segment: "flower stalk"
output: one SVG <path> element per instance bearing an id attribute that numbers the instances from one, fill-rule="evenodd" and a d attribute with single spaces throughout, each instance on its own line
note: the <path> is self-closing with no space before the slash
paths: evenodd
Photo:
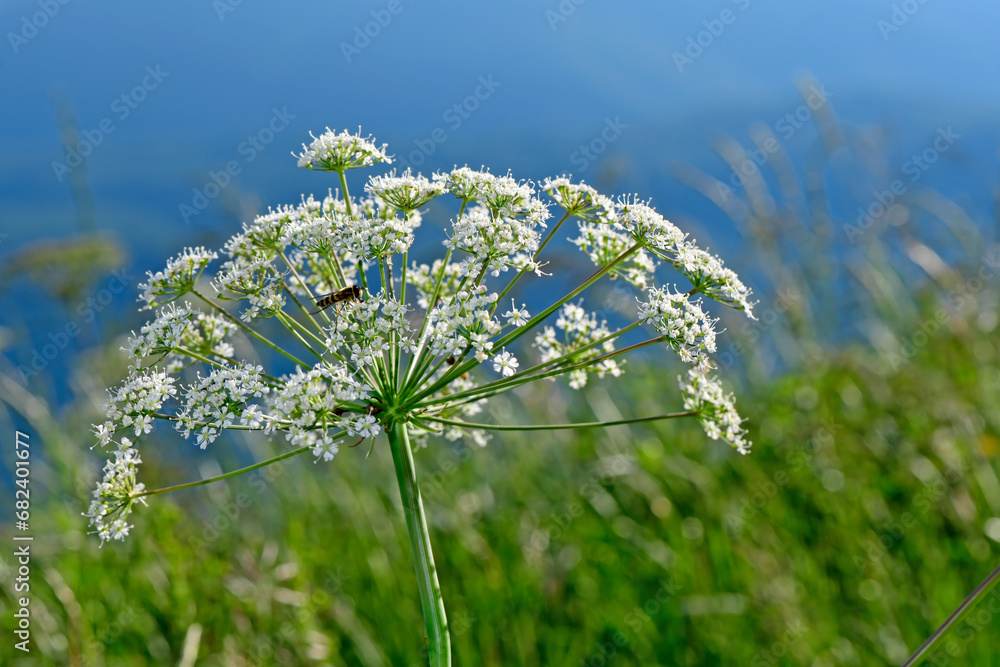
<path id="1" fill-rule="evenodd" d="M 450 641 L 444 604 L 434 560 L 429 530 L 418 483 L 408 431 L 405 423 L 397 422 L 386 430 L 400 492 L 417 579 L 420 598 L 425 624 L 430 667 L 445 667 L 451 665 Z"/>

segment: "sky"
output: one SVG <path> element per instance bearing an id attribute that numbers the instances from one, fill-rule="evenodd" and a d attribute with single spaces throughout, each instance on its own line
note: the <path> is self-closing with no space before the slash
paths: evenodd
<path id="1" fill-rule="evenodd" d="M 803 108 L 796 82 L 807 76 L 824 92 L 838 118 L 883 142 L 890 176 L 946 127 L 961 137 L 946 166 L 929 171 L 921 183 L 985 209 L 995 186 L 1000 89 L 993 74 L 1000 59 L 1000 4 L 969 0 L 799 2 L 752 0 L 604 3 L 593 0 L 488 3 L 407 1 L 262 3 L 251 0 L 182 0 L 165 2 L 0 1 L 0 86 L 0 258 L 31 243 L 76 236 L 79 226 L 70 183 L 77 174 L 92 193 L 96 228 L 113 234 L 126 247 L 133 276 L 157 269 L 184 245 L 220 241 L 237 230 L 241 213 L 299 200 L 302 193 L 325 193 L 332 181 L 296 168 L 291 152 L 323 128 L 363 128 L 396 155 L 398 164 L 428 173 L 462 163 L 533 179 L 565 173 L 611 188 L 610 195 L 638 191 L 672 219 L 693 219 L 724 245 L 740 242 L 732 221 L 676 178 L 676 169 L 690 164 L 724 180 L 732 173 L 712 148 L 723 133 L 746 145 L 755 122 L 773 128 L 795 163 L 804 160 L 819 138 L 811 123 L 786 134 L 781 121 Z M 85 163 L 78 167 L 60 140 L 57 109 L 71 109 Z M 40 317 L 31 288 L 24 288 L 1 317 Z M 844 202 L 843 215 L 850 221 L 854 207 Z"/>

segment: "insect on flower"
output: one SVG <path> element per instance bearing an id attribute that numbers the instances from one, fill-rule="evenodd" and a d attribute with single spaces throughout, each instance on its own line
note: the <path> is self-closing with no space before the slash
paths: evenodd
<path id="1" fill-rule="evenodd" d="M 314 315 L 334 304 L 341 304 L 351 302 L 362 302 L 364 301 L 362 288 L 358 285 L 351 285 L 351 286 L 341 289 L 321 297 L 315 301 L 316 309 L 309 313 Z"/>

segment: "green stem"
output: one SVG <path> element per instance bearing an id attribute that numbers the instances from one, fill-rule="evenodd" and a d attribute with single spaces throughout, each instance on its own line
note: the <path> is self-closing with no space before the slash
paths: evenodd
<path id="1" fill-rule="evenodd" d="M 570 215 L 568 210 L 553 227 L 538 248 L 532 257 L 532 261 L 536 261 L 541 252 L 553 237 L 557 231 Z M 496 303 L 498 305 L 505 295 L 512 289 L 515 284 L 527 271 L 527 269 L 523 269 L 518 272 L 507 286 L 503 290 L 499 295 Z"/>
<path id="2" fill-rule="evenodd" d="M 985 596 L 1000 579 L 1000 566 L 997 566 L 944 622 L 917 650 L 901 667 L 911 667 L 918 664 L 919 660 L 939 643 L 954 624 L 975 604 Z"/>
<path id="3" fill-rule="evenodd" d="M 281 354 L 303 368 L 311 368 L 311 365 L 307 364 L 281 348 L 259 333 L 245 325 L 242 321 L 234 317 L 225 310 L 193 288 L 191 292 L 222 315 L 243 330 L 277 352 Z"/>
<path id="4" fill-rule="evenodd" d="M 291 457 L 312 449 L 310 446 L 306 446 L 291 450 L 282 454 L 250 466 L 217 476 L 210 478 L 193 482 L 162 488 L 137 494 L 132 498 L 138 498 L 170 492 L 205 485 L 217 481 L 237 476 Z M 341 433 L 334 439 L 343 437 L 344 433 Z"/>
<path id="5" fill-rule="evenodd" d="M 286 265 L 298 282 L 300 286 L 306 293 L 311 301 L 316 301 L 306 282 L 301 276 L 288 258 L 283 250 L 280 254 Z M 311 310 L 306 308 L 292 292 L 282 280 L 282 284 L 288 294 L 300 309 L 311 322 L 317 331 L 322 331 L 322 328 L 313 316 Z"/>
<path id="6" fill-rule="evenodd" d="M 434 562 L 428 526 L 422 502 L 406 425 L 401 423 L 396 423 L 386 429 L 400 491 L 416 571 L 428 645 L 430 667 L 446 667 L 451 665 L 450 642 L 443 599 Z"/>
<path id="7" fill-rule="evenodd" d="M 473 423 L 427 416 L 422 418 L 428 421 L 465 428 L 504 431 L 559 430 L 568 429 L 596 428 L 656 421 L 697 415 L 698 411 L 683 411 L 652 416 L 610 421 L 540 425 L 501 425 Z"/>

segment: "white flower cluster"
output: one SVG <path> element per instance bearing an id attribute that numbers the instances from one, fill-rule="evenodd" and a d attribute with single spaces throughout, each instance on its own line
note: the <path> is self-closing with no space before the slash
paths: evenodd
<path id="1" fill-rule="evenodd" d="M 485 285 L 471 290 L 464 289 L 453 295 L 441 299 L 441 305 L 431 310 L 428 316 L 430 321 L 428 347 L 437 356 L 449 357 L 461 355 L 468 345 L 474 350 L 477 361 L 482 362 L 489 358 L 494 344 L 490 339 L 501 331 L 502 326 L 492 315 L 494 305 L 498 294 L 487 292 Z"/>
<path id="2" fill-rule="evenodd" d="M 569 177 L 548 178 L 540 184 L 540 188 L 545 191 L 566 211 L 567 215 L 576 217 L 584 222 L 606 222 L 615 212 L 614 202 L 608 197 L 600 194 L 593 188 L 582 183 L 572 183 Z"/>
<path id="3" fill-rule="evenodd" d="M 393 217 L 386 218 L 376 217 L 349 218 L 345 216 L 335 221 L 341 223 L 333 229 L 332 241 L 337 252 L 368 259 L 384 258 L 391 255 L 407 252 L 414 240 L 413 231 L 420 221 L 418 216 L 405 218 Z"/>
<path id="4" fill-rule="evenodd" d="M 532 258 L 540 242 L 539 228 L 545 228 L 550 213 L 546 204 L 534 196 L 534 189 L 508 176 L 495 176 L 486 171 L 479 172 L 463 167 L 446 174 L 435 174 L 434 178 L 445 185 L 450 192 L 467 203 L 478 202 L 480 206 L 472 206 L 454 222 L 451 238 L 445 243 L 449 247 L 469 253 L 469 257 L 462 262 L 466 273 L 479 270 L 488 271 L 495 277 L 510 267 L 537 271 L 538 266 Z"/>
<path id="5" fill-rule="evenodd" d="M 241 318 L 245 323 L 254 319 L 272 317 L 285 306 L 285 295 L 278 286 L 272 283 L 266 285 L 261 289 L 247 294 L 247 299 L 251 308 L 241 313 Z"/>
<path id="6" fill-rule="evenodd" d="M 669 260 L 677 269 L 689 279 L 697 290 L 709 297 L 731 306 L 744 310 L 748 317 L 756 319 L 751 312 L 754 304 L 749 301 L 751 291 L 739 279 L 733 271 L 725 267 L 720 259 L 690 243 L 684 243 L 678 247 L 674 258 Z"/>
<path id="7" fill-rule="evenodd" d="M 411 270 L 407 274 L 407 281 L 418 289 L 417 303 L 420 308 L 426 310 L 431 306 L 430 301 L 434 294 L 436 285 L 439 281 L 438 298 L 449 298 L 456 293 L 464 275 L 463 267 L 460 263 L 450 262 L 445 267 L 443 259 L 436 259 L 431 266 L 414 263 Z"/>
<path id="8" fill-rule="evenodd" d="M 138 336 L 134 332 L 127 345 L 121 349 L 127 352 L 133 364 L 138 365 L 144 357 L 169 354 L 176 348 L 180 346 L 190 328 L 195 311 L 188 302 L 179 307 L 174 302 L 159 310 L 155 319 L 143 325 Z"/>
<path id="9" fill-rule="evenodd" d="M 109 392 L 109 401 L 105 406 L 107 421 L 103 424 L 95 427 L 95 434 L 102 446 L 109 442 L 113 433 L 120 427 L 133 427 L 136 436 L 150 432 L 152 428 L 152 416 L 158 412 L 166 401 L 177 394 L 177 390 L 174 386 L 175 378 L 169 376 L 164 372 L 155 369 L 134 373 L 117 389 Z"/>
<path id="10" fill-rule="evenodd" d="M 692 301 L 688 295 L 680 292 L 672 293 L 665 289 L 652 287 L 648 291 L 648 301 L 639 300 L 639 321 L 649 323 L 658 331 L 667 338 L 666 343 L 676 351 L 684 362 L 694 364 L 703 369 L 711 368 L 706 352 L 713 354 L 716 350 L 716 333 L 714 327 L 716 320 L 708 317 L 701 307 L 700 301 Z"/>
<path id="11" fill-rule="evenodd" d="M 261 379 L 262 367 L 243 363 L 236 366 L 226 366 L 215 368 L 205 377 L 198 376 L 198 382 L 188 387 L 183 408 L 178 414 L 175 428 L 187 439 L 197 430 L 197 445 L 203 449 L 210 443 L 214 442 L 223 429 L 233 425 L 238 417 L 242 425 L 260 429 L 263 420 L 259 405 L 247 405 L 250 398 L 259 398 L 268 393 L 268 387 Z"/>
<path id="12" fill-rule="evenodd" d="M 143 359 L 155 356 L 154 364 L 166 357 L 165 368 L 166 372 L 174 372 L 182 365 L 185 358 L 184 354 L 191 353 L 210 357 L 231 358 L 235 351 L 229 340 L 238 327 L 218 314 L 206 314 L 195 309 L 188 303 L 178 307 L 175 301 L 158 311 L 157 318 L 144 324 L 137 336 L 134 332 L 122 350 L 128 352 L 131 362 L 131 368 L 136 369 L 141 367 Z M 177 351 L 183 349 L 184 355 Z"/>
<path id="13" fill-rule="evenodd" d="M 121 439 L 121 448 L 114 453 L 114 458 L 107 461 L 103 470 L 104 476 L 93 493 L 94 499 L 85 514 L 89 519 L 90 526 L 94 527 L 102 542 L 112 539 L 122 540 L 127 536 L 131 526 L 126 520 L 131 511 L 132 504 L 137 500 L 145 504 L 144 499 L 137 496 L 145 491 L 144 484 L 136 482 L 136 466 L 142 462 L 136 450 L 130 447 L 130 441 L 126 438 Z"/>
<path id="14" fill-rule="evenodd" d="M 140 300 L 145 301 L 145 308 L 149 309 L 170 302 L 191 291 L 202 273 L 211 261 L 218 258 L 218 254 L 203 247 L 188 247 L 177 257 L 169 260 L 165 269 L 156 273 L 148 272 L 148 281 L 139 285 L 142 292 Z"/>
<path id="15" fill-rule="evenodd" d="M 433 182 L 422 176 L 414 176 L 408 170 L 398 177 L 394 172 L 384 175 L 372 177 L 366 186 L 366 190 L 383 201 L 401 211 L 408 212 L 422 207 L 444 192 L 445 188 L 441 181 Z"/>
<path id="16" fill-rule="evenodd" d="M 561 309 L 555 328 L 547 326 L 535 339 L 534 346 L 541 351 L 543 363 L 565 358 L 562 365 L 583 367 L 573 369 L 569 374 L 571 388 L 580 389 L 586 385 L 588 373 L 596 373 L 600 378 L 607 374 L 617 377 L 623 373 L 620 365 L 613 359 L 593 360 L 603 355 L 615 351 L 613 340 L 608 339 L 597 345 L 595 343 L 609 337 L 610 332 L 604 321 L 598 322 L 595 315 L 586 311 L 578 304 L 567 304 Z M 557 335 L 556 328 L 562 332 L 562 336 Z"/>
<path id="17" fill-rule="evenodd" d="M 616 350 L 616 339 L 645 321 L 693 368 L 682 385 L 685 401 L 712 438 L 724 437 L 745 453 L 749 448 L 731 399 L 709 375 L 709 355 L 716 350 L 715 320 L 708 316 L 698 295 L 751 313 L 750 291 L 719 259 L 702 250 L 648 204 L 632 196 L 615 201 L 564 175 L 534 184 L 464 166 L 426 178 L 409 170 L 370 177 L 363 198 L 350 198 L 345 170 L 393 161 L 369 136 L 326 130 L 298 154 L 300 167 L 337 173 L 342 191 L 276 208 L 256 217 L 223 245 L 224 261 L 209 277 L 216 293 L 211 299 L 196 285 L 218 254 L 200 247 L 187 248 L 141 286 L 146 309 L 163 306 L 126 344 L 132 369 L 125 383 L 111 392 L 104 423 L 93 426 L 97 442 L 107 446 L 121 430 L 148 435 L 156 418 L 176 420 L 176 429 L 204 449 L 228 428 L 284 433 L 289 443 L 330 461 L 343 437 L 373 438 L 391 425 L 486 444 L 485 425 L 464 420 L 482 411 L 486 398 L 539 378 L 568 375 L 571 388 L 584 388 L 590 374 L 619 376 L 619 355 L 643 344 Z M 599 268 L 591 279 L 532 319 L 525 304 L 507 297 L 528 273 L 544 276 L 539 258 L 568 218 L 577 218 L 579 232 L 572 241 Z M 109 463 L 89 514 L 103 539 L 119 539 L 129 531 L 125 518 L 142 487 L 134 482 L 139 458 L 128 439 L 122 438 L 121 449 Z M 596 280 L 619 278 L 643 291 L 637 321 L 614 331 L 574 300 Z M 406 265 L 422 218 L 420 209 L 447 192 L 459 200 L 446 240 L 447 256 L 424 264 Z M 259 365 L 238 361 L 232 339 L 239 329 L 241 349 L 279 354 L 296 369 L 277 380 Z M 690 292 L 657 287 L 656 271 L 667 263 L 692 281 Z M 529 333 L 542 359 L 535 365 L 518 358 Z M 565 212 L 550 230 L 548 222 L 553 201 Z M 208 314 L 179 299 L 189 293 Z M 505 288 L 495 284 L 501 274 L 508 274 Z M 181 390 L 180 402 L 162 409 Z"/>
<path id="18" fill-rule="evenodd" d="M 629 234 L 620 228 L 618 224 L 581 222 L 579 226 L 580 236 L 571 242 L 585 252 L 594 264 L 598 267 L 607 265 L 631 247 L 634 242 Z M 646 289 L 655 271 L 656 266 L 644 249 L 640 248 L 625 260 L 618 263 L 608 273 L 613 278 L 620 277 L 641 289 Z"/>
<path id="19" fill-rule="evenodd" d="M 646 249 L 663 259 L 669 259 L 679 245 L 683 243 L 687 235 L 667 220 L 650 206 L 634 197 L 628 197 L 620 200 L 617 210 L 617 222 L 629 233 L 632 238 Z"/>
<path id="20" fill-rule="evenodd" d="M 298 157 L 298 166 L 316 170 L 341 172 L 345 170 L 373 165 L 379 162 L 391 163 L 392 159 L 386 152 L 386 144 L 379 147 L 371 141 L 371 137 L 361 137 L 360 133 L 352 136 L 347 130 L 337 134 L 328 128 L 326 132 L 317 137 L 311 134 L 313 141 L 307 146 L 303 143 L 303 151 Z"/>
<path id="21" fill-rule="evenodd" d="M 539 245 L 538 221 L 533 218 L 498 218 L 487 208 L 476 205 L 454 222 L 451 238 L 446 242 L 449 247 L 466 252 L 471 255 L 462 262 L 464 273 L 473 273 L 481 267 L 495 277 L 515 264 L 512 258 L 531 257 Z M 529 260 L 526 266 L 533 270 L 537 267 Z M 522 268 L 523 263 L 515 268 Z"/>
<path id="22" fill-rule="evenodd" d="M 742 454 L 749 453 L 751 443 L 745 439 L 746 430 L 742 428 L 742 420 L 735 407 L 735 400 L 732 394 L 725 394 L 719 381 L 710 375 L 706 369 L 693 367 L 688 370 L 687 378 L 679 377 L 679 384 L 684 396 L 685 409 L 697 411 L 699 420 L 708 436 L 714 439 L 722 438 L 737 449 Z"/>
<path id="23" fill-rule="evenodd" d="M 339 449 L 332 430 L 344 429 L 351 435 L 365 434 L 370 438 L 379 432 L 379 425 L 372 415 L 365 414 L 362 405 L 369 397 L 370 388 L 358 381 L 346 367 L 326 364 L 321 362 L 308 371 L 298 369 L 284 380 L 284 384 L 268 395 L 272 413 L 264 432 L 270 433 L 280 427 L 286 434 L 286 439 L 295 447 L 309 446 L 316 456 L 330 461 Z M 361 414 L 349 412 L 344 407 L 351 406 Z"/>

